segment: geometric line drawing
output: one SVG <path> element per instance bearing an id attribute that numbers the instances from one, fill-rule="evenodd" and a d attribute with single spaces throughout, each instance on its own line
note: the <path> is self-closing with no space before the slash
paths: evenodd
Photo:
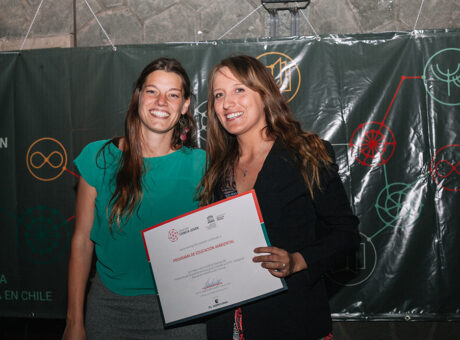
<path id="1" fill-rule="evenodd" d="M 456 164 L 454 165 L 448 161 L 443 159 L 443 160 L 438 161 L 435 166 L 435 171 L 438 176 L 442 178 L 446 178 L 448 177 L 455 172 L 456 174 L 460 175 L 460 171 L 458 169 L 460 165 L 460 161 Z M 439 172 L 440 164 L 446 164 L 449 168 L 448 172 L 446 173 L 445 174 L 440 171 Z"/>
<path id="2" fill-rule="evenodd" d="M 32 153 L 30 157 L 30 164 L 33 168 L 38 169 L 42 168 L 45 164 L 46 163 L 50 166 L 55 169 L 61 167 L 64 161 L 64 160 L 61 153 L 57 151 L 54 151 L 47 156 L 46 157 L 39 151 L 35 151 L 37 152 Z M 58 160 L 58 164 L 52 164 L 54 163 L 50 161 L 54 155 L 57 155 Z M 37 158 L 38 155 L 41 159 L 43 161 L 39 164 L 35 164 L 33 160 Z"/>
<path id="3" fill-rule="evenodd" d="M 300 88 L 301 80 L 301 75 L 300 70 L 296 62 L 292 58 L 285 54 L 280 52 L 265 52 L 255 58 L 264 63 L 276 81 L 281 93 L 289 95 L 286 98 L 288 103 L 296 96 Z"/>
<path id="4" fill-rule="evenodd" d="M 456 48 L 446 48 L 437 52 L 429 58 L 424 68 L 424 72 L 422 77 L 426 91 L 431 97 L 434 100 L 441 104 L 448 106 L 455 106 L 460 105 L 460 49 Z"/>
<path id="5" fill-rule="evenodd" d="M 331 281 L 342 286 L 356 286 L 366 281 L 373 273 L 376 267 L 377 261 L 377 252 L 371 238 L 367 237 L 364 233 L 360 232 L 361 238 L 361 242 L 359 250 L 355 256 L 348 256 L 344 267 L 335 270 L 327 274 L 327 278 Z"/>
<path id="6" fill-rule="evenodd" d="M 451 144 L 443 147 L 438 150 L 432 160 L 430 166 L 430 172 L 433 179 L 437 185 L 448 191 L 456 192 L 460 191 L 460 144 Z"/>
<path id="7" fill-rule="evenodd" d="M 451 84 L 456 85 L 454 86 L 460 87 L 460 72 L 458 76 L 457 74 L 460 69 L 460 62 L 457 66 L 456 70 L 452 73 L 451 74 L 449 69 L 448 68 L 446 72 L 441 71 L 438 64 L 436 64 L 436 72 L 433 68 L 433 65 L 430 66 L 433 76 L 438 80 L 447 84 L 447 91 L 449 98 L 451 94 Z"/>
<path id="8" fill-rule="evenodd" d="M 404 80 L 409 79 L 420 79 L 420 76 L 402 76 L 400 81 L 382 121 L 380 122 L 373 121 L 360 124 L 354 131 L 350 140 L 349 145 L 352 157 L 364 166 L 377 166 L 386 164 L 392 156 L 396 147 L 396 141 L 393 133 L 389 127 L 384 124 Z"/>
<path id="9" fill-rule="evenodd" d="M 352 135 L 349 145 L 351 149 L 352 155 L 359 163 L 365 166 L 377 166 L 386 164 L 393 154 L 395 150 L 396 144 L 394 134 L 387 126 L 380 122 L 368 122 L 359 125 Z"/>
<path id="10" fill-rule="evenodd" d="M 278 58 L 273 64 L 266 66 L 267 69 L 269 69 L 272 75 L 279 74 L 277 78 L 278 82 L 278 85 L 282 91 L 284 93 L 292 91 L 292 81 L 291 72 L 288 71 L 288 65 L 287 61 L 283 61 L 282 58 Z"/>
<path id="11" fill-rule="evenodd" d="M 26 156 L 26 164 L 29 171 L 32 176 L 41 181 L 51 181 L 56 179 L 61 176 L 66 169 L 67 159 L 67 154 L 63 145 L 56 139 L 48 137 L 44 137 L 37 140 L 29 146 Z"/>
<path id="12" fill-rule="evenodd" d="M 78 178 L 80 178 L 80 176 L 71 171 L 66 168 L 65 167 L 65 171 L 69 173 L 75 177 Z"/>
<path id="13" fill-rule="evenodd" d="M 17 239 L 21 254 L 31 262 L 48 263 L 54 262 L 63 255 L 67 247 L 69 236 L 67 225 L 68 223 L 56 209 L 40 206 L 28 209 L 18 218 Z"/>
<path id="14" fill-rule="evenodd" d="M 204 147 L 206 141 L 207 119 L 207 100 L 198 105 L 194 110 L 194 117 L 196 121 L 197 125 L 197 145 L 199 148 Z"/>
<path id="15" fill-rule="evenodd" d="M 413 226 L 420 216 L 423 205 L 421 201 L 421 196 L 418 192 L 414 192 L 413 189 L 420 180 L 428 176 L 429 175 L 425 175 L 411 183 L 407 184 L 407 183 L 396 182 L 388 184 L 386 169 L 384 165 L 384 172 L 386 185 L 380 192 L 375 203 L 375 207 L 379 218 L 385 225 L 370 237 L 372 239 L 385 229 L 389 227 L 398 228 L 404 228 Z"/>
<path id="16" fill-rule="evenodd" d="M 401 78 L 397 88 L 393 97 L 388 108 L 382 121 L 382 123 L 384 123 L 394 102 L 399 91 L 401 87 L 403 82 L 408 79 L 420 79 L 423 77 L 421 76 L 401 76 Z"/>

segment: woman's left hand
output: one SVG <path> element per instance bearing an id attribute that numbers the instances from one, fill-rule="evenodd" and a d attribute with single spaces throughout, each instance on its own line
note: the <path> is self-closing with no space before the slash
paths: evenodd
<path id="1" fill-rule="evenodd" d="M 301 270 L 307 269 L 307 265 L 305 260 L 301 254 L 297 252 L 295 253 L 290 253 L 283 249 L 275 247 L 259 247 L 254 249 L 254 253 L 267 253 L 264 255 L 256 256 L 253 258 L 253 262 L 260 263 L 262 267 L 268 269 L 271 274 L 276 277 L 286 277 Z"/>

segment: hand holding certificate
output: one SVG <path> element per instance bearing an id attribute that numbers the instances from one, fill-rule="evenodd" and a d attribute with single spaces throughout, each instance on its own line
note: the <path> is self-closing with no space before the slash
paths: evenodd
<path id="1" fill-rule="evenodd" d="M 169 325 L 239 305 L 287 289 L 283 280 L 272 276 L 268 271 L 252 261 L 255 248 L 269 245 L 254 190 L 196 210 L 143 231 L 144 240 L 159 294 L 165 324 Z"/>

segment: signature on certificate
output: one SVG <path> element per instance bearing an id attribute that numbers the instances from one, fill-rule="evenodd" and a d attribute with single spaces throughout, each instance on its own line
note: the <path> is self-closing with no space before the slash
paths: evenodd
<path id="1" fill-rule="evenodd" d="M 222 285 L 222 279 L 214 278 L 210 278 L 206 280 L 203 287 L 202 286 L 202 290 L 206 290 L 212 288 Z"/>

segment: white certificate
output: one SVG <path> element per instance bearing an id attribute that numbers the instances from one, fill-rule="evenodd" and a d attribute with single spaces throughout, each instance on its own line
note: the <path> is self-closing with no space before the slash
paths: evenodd
<path id="1" fill-rule="evenodd" d="M 254 248 L 270 245 L 265 230 L 254 190 L 220 201 L 152 227 L 143 231 L 144 241 L 158 291 L 165 325 L 174 324 L 229 308 L 234 308 L 247 302 L 261 298 L 287 289 L 285 281 L 271 275 L 268 270 L 261 267 L 259 263 L 252 262 Z"/>

